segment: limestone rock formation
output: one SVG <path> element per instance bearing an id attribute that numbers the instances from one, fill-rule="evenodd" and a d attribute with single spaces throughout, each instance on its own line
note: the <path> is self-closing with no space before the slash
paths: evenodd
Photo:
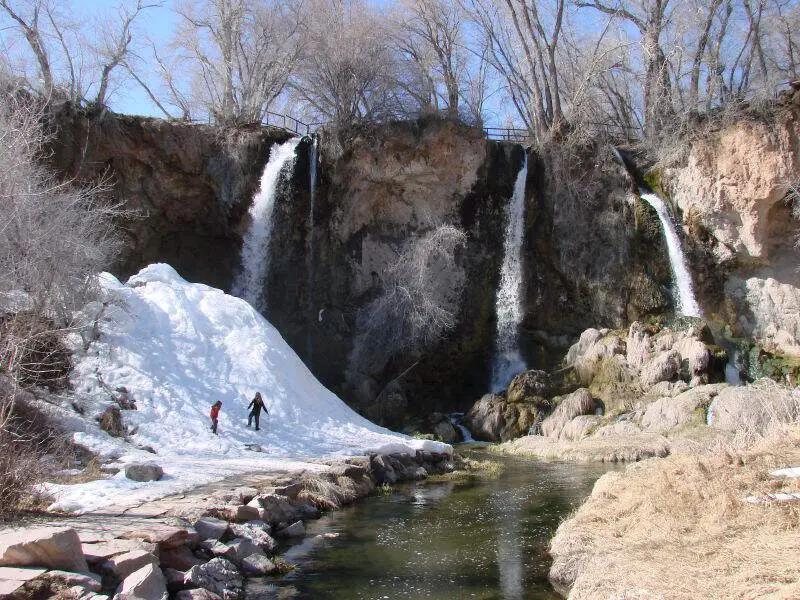
<path id="1" fill-rule="evenodd" d="M 506 441 L 524 435 L 542 418 L 548 404 L 546 400 L 542 398 L 533 401 L 509 402 L 503 395 L 487 394 L 477 401 L 461 420 L 470 431 L 475 439 L 493 441 Z"/>

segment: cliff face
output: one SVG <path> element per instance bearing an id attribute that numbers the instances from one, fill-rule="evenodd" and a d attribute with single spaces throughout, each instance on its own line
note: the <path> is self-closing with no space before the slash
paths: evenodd
<path id="1" fill-rule="evenodd" d="M 756 339 L 769 349 L 800 355 L 800 257 L 795 242 L 800 223 L 793 215 L 790 187 L 800 181 L 800 93 L 786 99 L 767 119 L 747 118 L 715 130 L 690 145 L 685 164 L 666 171 L 664 177 L 671 195 L 681 211 L 691 237 L 693 262 L 703 284 L 704 305 L 713 316 L 730 326 L 734 335 Z"/>
<path id="2" fill-rule="evenodd" d="M 241 241 L 240 223 L 255 190 L 272 142 L 284 140 L 289 136 L 283 131 L 259 128 L 226 130 L 211 126 L 101 113 L 91 115 L 63 103 L 50 117 L 53 138 L 49 163 L 63 177 L 81 182 L 104 180 L 110 187 L 108 196 L 136 213 L 120 225 L 125 245 L 111 269 L 118 275 L 126 276 L 153 262 L 162 261 L 172 265 L 187 279 L 229 289 L 233 271 L 237 267 Z"/>
<path id="3" fill-rule="evenodd" d="M 505 234 L 505 213 L 524 154 L 520 145 L 486 142 L 481 132 L 446 121 L 431 120 L 361 129 L 335 156 L 321 140 L 319 178 L 312 197 L 310 182 L 310 139 L 300 143 L 292 175 L 282 178 L 276 204 L 266 288 L 267 316 L 323 382 L 371 417 L 397 426 L 406 415 L 465 408 L 487 390 L 495 331 L 495 302 Z M 249 207 L 271 146 L 288 138 L 285 132 L 258 128 L 223 131 L 213 127 L 113 115 L 86 115 L 63 106 L 52 121 L 59 126 L 50 162 L 65 176 L 87 181 L 108 174 L 112 196 L 140 214 L 122 225 L 128 243 L 113 270 L 123 276 L 153 261 L 166 261 L 189 279 L 228 289 L 236 270 Z M 672 310 L 671 276 L 660 225 L 652 209 L 637 199 L 606 149 L 555 144 L 529 156 L 523 255 L 525 305 L 520 348 L 530 367 L 552 368 L 580 332 L 589 327 L 618 327 Z M 787 180 L 797 173 L 800 130 L 792 110 L 771 123 L 750 121 L 719 130 L 691 146 L 686 164 L 662 173 L 672 200 L 683 212 L 691 267 L 706 312 L 731 325 L 737 335 L 758 337 L 781 349 L 794 349 L 800 336 L 800 299 L 790 206 L 783 201 Z M 466 242 L 455 250 L 453 265 L 437 275 L 442 306 L 454 315 L 455 328 L 445 337 L 420 348 L 377 354 L 368 308 L 392 287 L 392 269 L 400 257 L 433 230 L 448 224 L 466 231 Z M 394 332 L 377 341 L 391 348 Z"/>

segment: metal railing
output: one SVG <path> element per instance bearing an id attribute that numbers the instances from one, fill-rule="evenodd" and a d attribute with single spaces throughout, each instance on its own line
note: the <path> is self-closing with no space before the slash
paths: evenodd
<path id="1" fill-rule="evenodd" d="M 266 114 L 262 123 L 269 126 L 277 127 L 301 136 L 313 134 L 322 123 L 305 123 L 291 116 L 279 113 L 269 111 Z"/>
<path id="2" fill-rule="evenodd" d="M 527 141 L 529 137 L 528 129 L 513 128 L 485 127 L 484 132 L 488 139 L 496 141 L 508 141 L 520 143 Z"/>

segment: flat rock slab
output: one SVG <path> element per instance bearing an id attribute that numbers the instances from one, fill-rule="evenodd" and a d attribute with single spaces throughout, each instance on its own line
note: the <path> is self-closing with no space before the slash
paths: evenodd
<path id="1" fill-rule="evenodd" d="M 164 526 L 158 526 L 154 523 L 152 527 L 147 529 L 138 529 L 127 531 L 120 536 L 122 539 L 137 539 L 156 544 L 161 550 L 174 549 L 183 546 L 196 544 L 199 540 L 197 533 L 184 528 Z"/>
<path id="2" fill-rule="evenodd" d="M 32 580 L 44 574 L 47 569 L 32 568 L 0 567 L 0 598 L 13 593 L 28 581 Z"/>
<path id="3" fill-rule="evenodd" d="M 151 543 L 135 540 L 117 539 L 113 540 L 94 543 L 82 543 L 81 545 L 84 555 L 89 563 L 94 563 L 103 562 L 115 556 L 136 550 L 144 550 L 152 554 L 157 554 L 157 546 Z"/>
<path id="4" fill-rule="evenodd" d="M 77 533 L 74 529 L 66 528 L 45 528 L 38 528 L 9 530 L 0 534 L 0 566 L 26 566 L 43 567 L 75 572 L 89 572 L 88 564 L 82 552 L 81 543 Z"/>

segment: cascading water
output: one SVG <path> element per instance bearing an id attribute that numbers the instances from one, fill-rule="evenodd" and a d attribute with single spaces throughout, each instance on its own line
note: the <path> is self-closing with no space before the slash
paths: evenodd
<path id="1" fill-rule="evenodd" d="M 518 345 L 518 328 L 523 316 L 522 301 L 522 266 L 521 257 L 524 229 L 525 191 L 528 166 L 526 154 L 515 183 L 513 195 L 507 207 L 507 222 L 504 246 L 504 257 L 501 272 L 501 280 L 496 299 L 496 310 L 497 322 L 491 388 L 494 393 L 506 389 L 513 377 L 526 369 L 527 365 L 520 355 Z"/>
<path id="2" fill-rule="evenodd" d="M 452 425 L 461 432 L 462 438 L 462 442 L 467 443 L 474 443 L 475 441 L 470 431 L 461 423 L 464 413 L 452 413 L 447 416 Z"/>
<path id="3" fill-rule="evenodd" d="M 307 329 L 307 337 L 306 360 L 307 364 L 311 364 L 313 351 L 313 330 L 311 324 L 315 315 L 314 304 L 315 261 L 314 250 L 314 221 L 315 201 L 317 182 L 318 152 L 318 136 L 313 134 L 311 140 L 309 171 L 309 196 L 308 237 L 307 270 L 309 274 L 309 284 L 308 305 L 309 325 Z"/>
<path id="4" fill-rule="evenodd" d="M 667 245 L 669 258 L 677 293 L 677 312 L 683 316 L 702 317 L 702 312 L 695 298 L 691 276 L 686 264 L 685 258 L 677 232 L 666 206 L 660 197 L 652 193 L 640 192 L 641 198 L 653 207 L 659 216 Z"/>
<path id="5" fill-rule="evenodd" d="M 268 161 L 261 176 L 260 187 L 249 210 L 251 225 L 245 236 L 241 252 L 241 267 L 232 287 L 232 293 L 248 301 L 252 306 L 261 311 L 265 309 L 263 287 L 269 261 L 268 249 L 273 226 L 273 215 L 278 185 L 281 173 L 285 167 L 294 163 L 296 150 L 301 138 L 293 138 L 282 144 L 272 147 Z"/>

